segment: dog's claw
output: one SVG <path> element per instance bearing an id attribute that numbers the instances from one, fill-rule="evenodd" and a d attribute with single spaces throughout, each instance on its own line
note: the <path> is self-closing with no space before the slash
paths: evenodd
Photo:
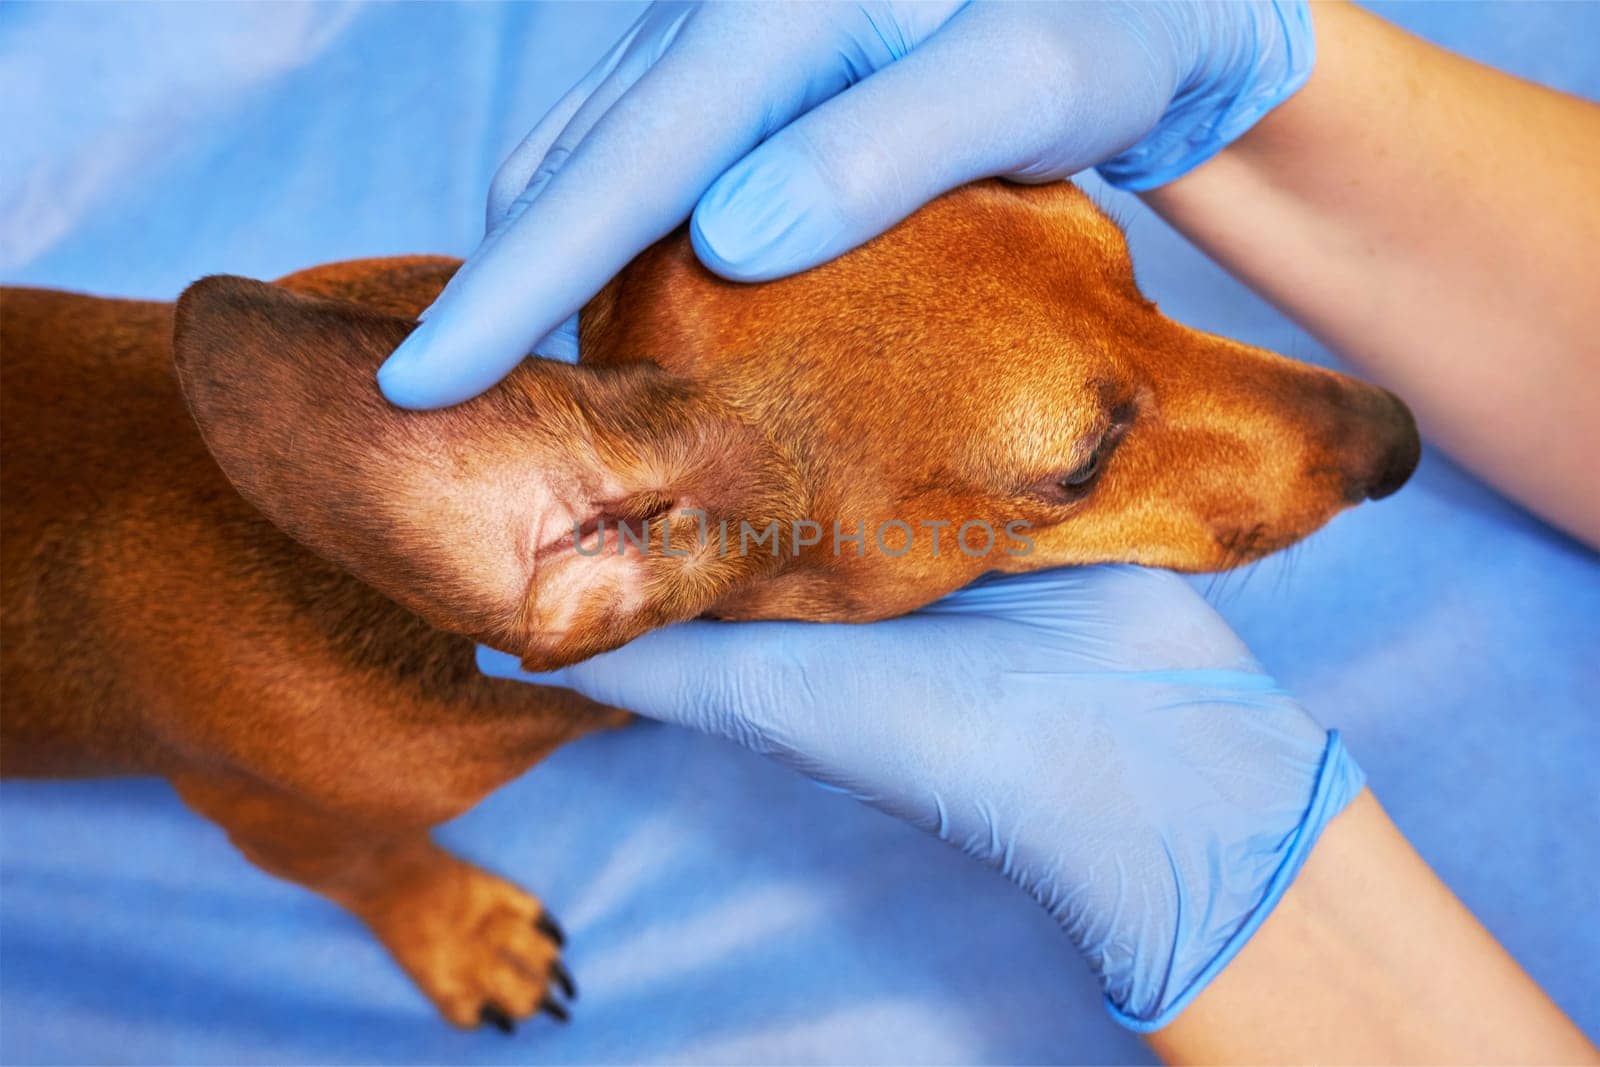
<path id="1" fill-rule="evenodd" d="M 504 1009 L 491 1001 L 481 1006 L 479 1015 L 480 1023 L 492 1025 L 502 1033 L 509 1035 L 515 1033 L 515 1023 Z"/>
<path id="2" fill-rule="evenodd" d="M 535 922 L 535 927 L 559 947 L 565 947 L 566 935 L 559 923 L 547 912 L 541 912 Z"/>
<path id="3" fill-rule="evenodd" d="M 567 1008 L 547 995 L 541 1002 L 538 1010 L 548 1014 L 563 1024 L 569 1021 L 570 1016 Z"/>
<path id="4" fill-rule="evenodd" d="M 552 962 L 549 973 L 561 989 L 568 1000 L 576 1000 L 578 995 L 576 985 L 567 967 L 559 959 Z"/>

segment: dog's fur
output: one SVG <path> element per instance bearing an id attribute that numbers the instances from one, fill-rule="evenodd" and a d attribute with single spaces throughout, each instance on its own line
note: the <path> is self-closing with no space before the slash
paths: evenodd
<path id="1" fill-rule="evenodd" d="M 472 638 L 518 653 L 531 667 L 566 663 L 689 616 L 867 621 L 914 609 L 988 571 L 1119 560 L 1202 571 L 1236 565 L 1298 540 L 1351 502 L 1393 491 L 1416 464 L 1418 439 L 1406 409 L 1382 390 L 1172 323 L 1137 291 L 1122 235 L 1073 187 L 981 184 L 950 194 L 867 247 L 793 279 L 752 287 L 725 283 L 701 269 L 681 232 L 647 251 L 584 309 L 582 366 L 529 361 L 489 395 L 444 412 L 403 413 L 381 400 L 372 373 L 450 277 L 454 261 L 412 257 L 327 265 L 269 283 L 206 278 L 173 306 L 16 288 L 3 293 L 3 771 L 17 775 L 160 773 L 260 866 L 330 896 L 365 921 L 453 1023 L 523 1018 L 544 1003 L 558 947 L 533 897 L 433 846 L 427 834 L 566 740 L 626 718 L 565 691 L 486 679 L 474 670 Z M 981 520 L 995 530 L 1024 521 L 1032 553 L 968 555 L 955 544 L 960 524 Z M 717 552 L 713 536 L 720 522 L 779 525 L 780 551 Z M 650 549 L 614 552 L 616 519 L 649 525 Z M 886 519 L 907 523 L 910 544 L 873 545 Z M 833 543 L 834 522 L 848 535 L 865 525 L 865 551 Z M 820 543 L 796 548 L 792 535 L 813 521 Z M 949 522 L 937 552 L 927 523 Z"/>

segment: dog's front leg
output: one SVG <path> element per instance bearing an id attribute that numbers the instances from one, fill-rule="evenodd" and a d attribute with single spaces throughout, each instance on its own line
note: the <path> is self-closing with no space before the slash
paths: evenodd
<path id="1" fill-rule="evenodd" d="M 463 1028 L 488 1023 L 506 1031 L 541 1009 L 565 1021 L 566 1009 L 549 987 L 556 985 L 570 998 L 573 983 L 558 955 L 565 936 L 537 900 L 515 885 L 455 857 L 431 842 L 427 826 L 387 820 L 381 827 L 359 817 L 325 811 L 245 774 L 207 772 L 172 776 L 174 785 L 188 806 L 220 824 L 243 854 L 262 869 L 310 888 L 347 908 L 366 923 L 447 1019 Z"/>

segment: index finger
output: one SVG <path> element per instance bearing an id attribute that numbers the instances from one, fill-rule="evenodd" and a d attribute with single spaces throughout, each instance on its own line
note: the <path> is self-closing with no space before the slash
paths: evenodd
<path id="1" fill-rule="evenodd" d="M 524 357 L 536 342 L 573 314 L 638 253 L 682 224 L 711 182 L 768 134 L 897 55 L 875 32 L 865 36 L 839 21 L 847 9 L 801 7 L 797 10 L 740 5 L 699 10 L 685 20 L 661 56 L 608 109 L 539 192 L 512 205 L 511 216 L 467 261 L 419 326 L 379 371 L 379 384 L 390 401 L 408 408 L 436 408 L 464 401 L 492 387 Z M 856 47 L 841 48 L 841 33 Z"/>

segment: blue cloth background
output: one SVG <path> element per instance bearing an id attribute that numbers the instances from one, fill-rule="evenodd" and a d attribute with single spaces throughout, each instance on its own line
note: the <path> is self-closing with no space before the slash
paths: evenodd
<path id="1" fill-rule="evenodd" d="M 583 996 L 571 1027 L 535 1024 L 513 1038 L 448 1030 L 355 922 L 318 898 L 256 872 L 159 782 L 9 783 L 0 790 L 0 1058 L 7 1062 L 666 1061 L 695 1062 L 1150 1062 L 1145 1046 L 1109 1023 L 1081 966 L 1040 910 L 1005 882 L 930 839 L 724 743 L 644 725 L 574 744 L 443 831 L 448 843 L 528 884 L 566 921 Z M 165 298 L 210 271 L 269 277 L 329 259 L 422 251 L 463 254 L 475 244 L 487 182 L 502 155 L 633 17 L 634 6 L 14 6 L 0 8 L 0 276 L 8 281 Z M 1599 569 L 1596 556 L 1510 505 L 1433 452 L 1399 497 L 1352 511 L 1292 554 L 1204 586 L 1264 661 L 1328 724 L 1340 727 L 1382 801 L 1446 881 L 1590 1035 L 1600 1035 L 1600 925 L 1593 914 L 1600 863 Z M 1480 59 L 1592 98 L 1600 93 L 1600 8 L 1590 5 L 1385 5 L 1401 24 Z M 1135 200 L 1097 190 L 1129 227 L 1145 289 L 1179 319 L 1310 359 L 1328 359 L 1315 343 L 1173 236 Z"/>

